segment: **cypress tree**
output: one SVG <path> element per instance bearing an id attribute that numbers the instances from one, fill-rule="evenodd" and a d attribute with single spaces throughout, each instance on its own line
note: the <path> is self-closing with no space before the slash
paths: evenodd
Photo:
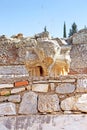
<path id="1" fill-rule="evenodd" d="M 66 25 L 64 21 L 64 23 L 63 34 L 63 38 L 66 38 Z"/>

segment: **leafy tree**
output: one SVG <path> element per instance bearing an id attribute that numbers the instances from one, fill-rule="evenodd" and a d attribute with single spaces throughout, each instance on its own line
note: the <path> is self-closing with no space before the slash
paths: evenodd
<path id="1" fill-rule="evenodd" d="M 73 34 L 77 32 L 77 26 L 75 22 L 72 24 L 70 31 L 69 29 L 69 37 L 73 35 Z"/>
<path id="2" fill-rule="evenodd" d="M 64 21 L 63 33 L 63 37 L 66 38 L 66 25 Z"/>

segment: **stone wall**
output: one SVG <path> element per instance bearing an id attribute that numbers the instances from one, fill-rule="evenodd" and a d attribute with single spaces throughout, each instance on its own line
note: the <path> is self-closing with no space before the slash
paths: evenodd
<path id="1" fill-rule="evenodd" d="M 68 59 L 70 64 L 69 50 L 71 57 L 70 72 L 68 75 L 64 76 L 59 73 L 59 75 L 44 75 L 41 67 L 40 69 L 41 64 L 44 69 L 46 68 L 45 63 L 48 67 L 52 61 L 50 57 L 46 57 L 42 65 L 42 59 L 44 59 L 43 51 L 38 50 L 39 46 L 37 50 L 29 49 L 37 45 L 37 41 L 40 46 L 41 42 L 45 43 L 43 38 L 38 39 L 40 34 L 36 36 L 37 40 L 35 38 L 23 38 L 23 35 L 17 35 L 15 38 L 17 39 L 8 39 L 3 36 L 0 39 L 0 71 L 0 130 L 63 130 L 61 129 L 68 130 L 72 129 L 78 130 L 80 129 L 87 130 L 87 124 L 86 126 L 87 118 L 87 72 L 86 70 L 87 66 L 86 61 L 86 56 L 87 44 L 72 44 L 71 52 L 69 47 L 61 44 L 61 40 L 57 39 L 56 41 L 59 41 L 60 44 L 56 46 L 60 49 L 61 47 L 61 53 L 59 50 L 57 62 L 58 63 L 54 62 L 58 65 L 52 64 L 59 68 L 54 69 L 59 72 L 61 70 L 58 70 L 61 65 L 59 61 L 60 59 L 63 64 L 62 71 L 65 66 L 66 69 L 65 61 L 63 60 Z M 33 76 L 28 69 L 25 64 L 26 55 L 26 51 L 28 51 L 28 58 L 33 59 L 34 63 L 28 62 L 28 67 L 32 68 Z M 47 45 L 50 42 L 53 46 L 50 48 L 51 52 L 47 52 L 46 45 L 44 51 L 48 56 L 52 52 L 54 53 L 55 48 L 53 44 L 51 40 L 48 40 Z M 23 40 L 20 44 L 20 37 Z M 42 55 L 38 55 L 38 53 L 41 54 Z M 51 49 L 54 47 L 54 50 Z M 45 37 L 47 41 L 47 38 Z"/>
<path id="2" fill-rule="evenodd" d="M 0 116 L 19 115 L 39 114 L 52 114 L 63 113 L 61 114 L 68 113 L 80 113 L 87 112 L 87 88 L 87 75 L 76 75 L 60 76 L 56 78 L 43 77 L 39 77 L 39 79 L 31 79 L 31 77 L 29 77 L 25 68 L 23 70 L 23 66 L 20 66 L 20 70 L 16 65 L 14 68 L 15 74 L 10 73 L 10 75 L 9 76 L 7 72 L 6 73 L 2 71 L 2 73 L 0 76 Z M 9 72 L 13 71 L 11 66 L 8 66 Z M 24 75 L 21 74 L 21 69 L 24 71 L 25 71 Z M 17 69 L 17 73 L 20 73 L 17 76 L 16 71 Z M 10 77 L 10 81 L 9 79 Z"/>
<path id="3" fill-rule="evenodd" d="M 46 130 L 58 130 L 64 129 L 67 130 L 72 129 L 72 124 L 73 122 L 73 127 L 76 129 L 82 128 L 87 129 L 87 125 L 86 127 L 85 123 L 87 120 L 87 115 L 86 117 L 87 109 L 87 75 L 83 74 L 84 75 L 72 75 L 53 77 L 40 77 L 36 78 L 34 77 L 30 77 L 24 65 L 15 66 L 1 66 L 0 69 L 0 122 L 1 130 L 5 129 L 6 130 Z"/>

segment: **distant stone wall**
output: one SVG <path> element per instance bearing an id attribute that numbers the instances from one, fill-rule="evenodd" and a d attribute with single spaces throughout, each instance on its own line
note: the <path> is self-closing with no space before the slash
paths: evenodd
<path id="1" fill-rule="evenodd" d="M 75 44 L 87 44 L 87 29 L 83 29 L 81 30 L 77 33 L 73 35 L 72 43 Z"/>
<path id="2" fill-rule="evenodd" d="M 78 73 L 83 74 L 87 74 L 87 44 L 78 44 L 76 45 L 72 45 L 72 47 L 70 53 L 71 61 L 70 68 L 72 72 L 75 72 L 72 74 L 80 74 Z"/>
<path id="3" fill-rule="evenodd" d="M 72 43 L 71 42 L 72 45 L 70 53 L 71 61 L 70 66 L 70 70 L 71 74 L 87 74 L 87 29 L 82 29 L 84 30 L 81 30 L 77 33 L 73 35 L 70 39 L 71 39 Z"/>

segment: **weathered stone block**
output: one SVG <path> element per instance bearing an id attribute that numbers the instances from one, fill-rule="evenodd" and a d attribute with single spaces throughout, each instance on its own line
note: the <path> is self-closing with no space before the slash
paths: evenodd
<path id="1" fill-rule="evenodd" d="M 71 97 L 70 97 L 66 99 L 61 102 L 61 106 L 62 110 L 67 110 L 65 111 L 70 110 L 77 111 L 86 112 L 87 112 L 87 94 L 81 94 L 83 95 L 78 95 Z"/>
<path id="2" fill-rule="evenodd" d="M 11 93 L 11 91 L 9 90 L 2 90 L 0 93 L 1 96 L 9 96 Z"/>
<path id="3" fill-rule="evenodd" d="M 24 116 L 10 117 L 0 117 L 0 130 L 64 130 L 62 129 L 67 130 L 87 130 L 87 115 L 85 114 L 68 114 L 63 115 L 59 114 L 61 115 L 32 115 L 26 116 L 22 115 Z"/>
<path id="4" fill-rule="evenodd" d="M 17 113 L 22 114 L 36 114 L 37 112 L 37 94 L 36 94 L 33 92 L 28 92 L 24 94 L 22 98 L 22 101 L 20 105 L 19 112 Z"/>
<path id="5" fill-rule="evenodd" d="M 12 95 L 8 97 L 8 101 L 10 102 L 19 103 L 21 100 L 21 96 L 19 95 Z"/>
<path id="6" fill-rule="evenodd" d="M 75 105 L 77 108 L 77 110 L 79 110 L 83 112 L 87 112 L 87 94 L 82 94 L 78 99 Z"/>
<path id="7" fill-rule="evenodd" d="M 0 84 L 0 89 L 5 88 L 13 88 L 15 86 L 12 84 Z"/>
<path id="8" fill-rule="evenodd" d="M 60 110 L 59 103 L 59 99 L 57 95 L 55 94 L 51 94 L 53 95 L 39 95 L 38 102 L 38 109 L 39 111 L 44 113 L 45 112 L 52 112 L 59 111 Z"/>
<path id="9" fill-rule="evenodd" d="M 74 84 L 66 83 L 62 83 L 64 84 L 59 84 L 56 88 L 56 93 L 60 93 L 63 94 L 67 93 L 71 93 L 75 91 L 75 85 Z"/>
<path id="10" fill-rule="evenodd" d="M 4 117 L 0 117 L 0 130 L 16 130 L 16 117 L 12 116 L 14 117 L 8 116 L 9 117 L 5 116 Z"/>
<path id="11" fill-rule="evenodd" d="M 5 115 L 16 115 L 16 107 L 14 103 L 1 103 L 0 106 L 0 116 Z"/>
<path id="12" fill-rule="evenodd" d="M 11 90 L 11 94 L 19 93 L 20 92 L 25 91 L 25 87 L 20 87 L 22 88 L 16 88 Z"/>
<path id="13" fill-rule="evenodd" d="M 73 44 L 87 44 L 87 29 L 83 29 L 78 32 L 79 33 L 74 34 L 73 38 L 73 42 L 72 40 Z"/>
<path id="14" fill-rule="evenodd" d="M 48 92 L 48 89 L 49 85 L 47 84 L 33 84 L 32 87 L 32 91 L 41 92 Z"/>
<path id="15" fill-rule="evenodd" d="M 76 92 L 87 92 L 87 78 L 83 78 L 85 79 L 78 79 L 77 81 L 77 85 Z"/>
<path id="16" fill-rule="evenodd" d="M 63 110 L 66 111 L 64 110 L 68 111 L 72 110 L 76 110 L 75 104 L 77 99 L 79 98 L 77 97 L 73 97 L 75 96 L 64 99 L 61 103 L 61 106 L 62 110 Z"/>
<path id="17" fill-rule="evenodd" d="M 15 77 L 19 76 L 18 77 L 22 75 L 28 75 L 28 73 L 24 65 L 14 65 L 10 66 L 12 65 L 7 66 L 3 65 L 4 66 L 0 66 L 0 75 L 4 75 L 2 76 L 7 75 L 5 76 L 10 75 Z M 8 86 L 9 86 L 9 85 L 8 84 Z"/>
<path id="18" fill-rule="evenodd" d="M 77 74 L 81 73 L 82 74 L 86 74 L 87 72 L 87 44 L 79 44 L 77 45 L 72 45 L 71 52 L 70 50 L 71 64 L 70 65 L 71 73 L 74 74 L 74 73 Z"/>

